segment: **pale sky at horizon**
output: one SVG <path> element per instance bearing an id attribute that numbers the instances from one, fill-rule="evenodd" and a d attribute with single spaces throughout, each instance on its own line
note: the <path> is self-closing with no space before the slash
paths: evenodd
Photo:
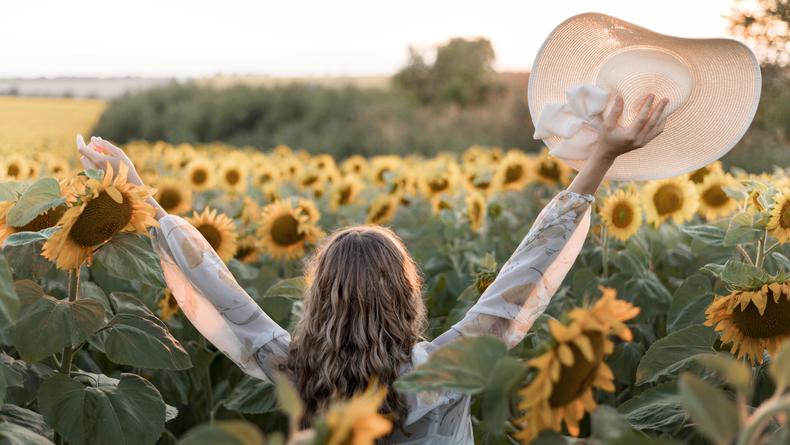
<path id="1" fill-rule="evenodd" d="M 408 45 L 429 48 L 452 37 L 484 36 L 491 40 L 497 53 L 497 69 L 527 71 L 544 38 L 562 20 L 579 13 L 592 11 L 606 13 L 665 34 L 687 37 L 727 37 L 725 16 L 730 10 L 731 0 L 546 0 L 528 1 L 404 0 L 389 3 L 359 0 L 319 1 L 296 0 L 273 2 L 233 0 L 214 2 L 179 0 L 138 0 L 131 2 L 100 0 L 38 0 L 5 4 L 0 15 L 0 77 L 109 76 L 159 76 L 188 77 L 221 74 L 250 74 L 280 76 L 368 75 L 390 75 L 406 62 Z"/>

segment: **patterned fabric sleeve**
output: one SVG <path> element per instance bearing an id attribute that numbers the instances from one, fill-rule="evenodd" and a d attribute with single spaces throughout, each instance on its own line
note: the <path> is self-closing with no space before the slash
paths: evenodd
<path id="1" fill-rule="evenodd" d="M 493 335 L 502 339 L 509 347 L 513 347 L 521 341 L 536 319 L 545 309 L 578 255 L 586 238 L 590 223 L 590 204 L 594 198 L 590 195 L 582 195 L 565 190 L 559 193 L 539 214 L 532 228 L 503 267 L 496 278 L 462 320 L 433 341 L 434 345 L 441 346 L 459 337 L 477 335 Z"/>
<path id="2" fill-rule="evenodd" d="M 263 379 L 271 378 L 274 371 L 281 370 L 287 354 L 290 337 L 287 331 L 278 326 L 237 283 L 230 272 L 205 239 L 194 227 L 180 217 L 169 215 L 160 219 L 160 227 L 155 229 L 154 246 L 159 256 L 166 281 L 183 312 L 200 333 L 249 375 Z"/>

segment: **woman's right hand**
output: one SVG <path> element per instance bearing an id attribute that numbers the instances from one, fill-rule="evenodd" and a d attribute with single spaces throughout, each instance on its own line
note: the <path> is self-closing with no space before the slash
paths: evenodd
<path id="1" fill-rule="evenodd" d="M 125 164 L 128 168 L 127 182 L 131 183 L 142 187 L 143 183 L 136 170 L 132 162 L 122 149 L 99 137 L 92 137 L 90 143 L 86 145 L 82 135 L 77 135 L 77 148 L 81 155 L 80 160 L 84 168 L 105 170 L 108 163 L 116 173 L 119 169 L 121 164 Z"/>

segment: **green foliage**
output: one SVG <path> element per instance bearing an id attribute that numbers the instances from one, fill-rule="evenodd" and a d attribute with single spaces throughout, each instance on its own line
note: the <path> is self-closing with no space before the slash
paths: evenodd
<path id="1" fill-rule="evenodd" d="M 89 445 L 101 443 L 130 445 L 154 443 L 164 430 L 165 414 L 165 404 L 156 388 L 149 382 L 135 374 L 122 374 L 119 380 L 100 375 L 78 375 L 74 379 L 62 374 L 56 374 L 42 383 L 38 396 L 38 401 L 41 410 L 48 423 L 72 445 Z"/>
<path id="2" fill-rule="evenodd" d="M 717 444 L 729 444 L 738 432 L 738 416 L 734 402 L 721 391 L 711 384 L 690 374 L 685 374 L 680 379 L 679 388 L 682 405 L 696 425 L 710 440 Z"/>
<path id="3" fill-rule="evenodd" d="M 258 428 L 249 422 L 236 420 L 227 420 L 198 426 L 189 431 L 178 443 L 182 445 L 262 445 L 266 443 Z"/>
<path id="4" fill-rule="evenodd" d="M 113 237 L 111 241 L 102 246 L 96 253 L 95 258 L 112 276 L 127 280 L 137 280 L 152 286 L 162 288 L 166 287 L 158 257 L 151 247 L 150 239 L 142 235 L 130 233 L 122 233 Z"/>
<path id="5" fill-rule="evenodd" d="M 45 177 L 38 180 L 27 188 L 19 198 L 15 205 L 8 210 L 7 217 L 7 223 L 15 227 L 22 227 L 31 222 L 37 216 L 53 208 L 63 204 L 66 200 L 61 196 L 60 187 L 57 180 Z"/>
<path id="6" fill-rule="evenodd" d="M 61 300 L 47 295 L 39 287 L 37 294 L 28 296 L 24 301 L 17 321 L 10 329 L 10 334 L 15 346 L 24 360 L 33 361 L 38 361 L 54 353 L 62 351 L 65 346 L 75 347 L 87 339 L 104 325 L 104 309 L 97 301 L 87 299 L 75 301 Z"/>
<path id="7" fill-rule="evenodd" d="M 425 62 L 425 56 L 414 49 L 410 49 L 409 62 L 392 79 L 395 86 L 413 97 L 423 104 L 437 105 L 450 103 L 464 106 L 485 104 L 497 93 L 502 91 L 502 86 L 497 77 L 492 65 L 496 55 L 490 41 L 483 38 L 471 39 L 455 38 L 436 49 L 435 61 L 431 66 Z"/>
<path id="8" fill-rule="evenodd" d="M 702 325 L 693 325 L 671 333 L 652 344 L 648 349 L 639 364 L 636 376 L 636 384 L 655 382 L 661 378 L 672 374 L 685 367 L 700 355 L 715 352 L 714 346 L 717 336 L 713 329 Z"/>
<path id="9" fill-rule="evenodd" d="M 52 441 L 42 436 L 13 423 L 9 422 L 0 423 L 0 444 L 7 445 L 54 445 Z"/>
<path id="10" fill-rule="evenodd" d="M 495 367 L 497 362 L 507 356 L 507 349 L 500 339 L 488 336 L 464 338 L 454 342 L 432 354 L 427 361 L 412 372 L 398 379 L 395 387 L 403 391 L 429 391 L 448 390 L 471 394 L 482 392 L 485 388 L 491 374 L 492 366 Z M 511 364 L 501 371 L 512 371 Z"/>
<path id="11" fill-rule="evenodd" d="M 177 370 L 191 368 L 192 364 L 188 354 L 174 337 L 168 331 L 166 325 L 152 314 L 148 317 L 130 313 L 120 313 L 111 319 L 102 335 L 102 346 L 109 359 L 115 363 L 143 368 L 158 369 L 172 369 Z"/>

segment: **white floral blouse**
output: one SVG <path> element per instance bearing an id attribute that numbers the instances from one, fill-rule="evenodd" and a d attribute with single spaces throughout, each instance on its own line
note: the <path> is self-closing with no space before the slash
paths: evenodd
<path id="1" fill-rule="evenodd" d="M 155 247 L 161 261 L 167 283 L 183 312 L 202 334 L 246 373 L 256 378 L 269 379 L 275 371 L 284 369 L 290 341 L 290 334 L 274 322 L 243 290 L 207 242 L 195 228 L 178 216 L 169 215 L 160 219 L 160 228 L 155 230 Z M 562 191 L 542 211 L 529 232 L 503 267 L 496 278 L 462 320 L 445 333 L 430 342 L 421 342 L 413 347 L 411 362 L 403 364 L 402 373 L 406 373 L 426 360 L 433 351 L 459 337 L 484 334 L 496 335 L 512 347 L 521 341 L 536 319 L 545 309 L 581 250 L 589 228 L 591 196 Z M 469 396 L 451 392 L 446 393 L 404 394 L 409 404 L 409 414 L 404 424 L 404 430 L 394 432 L 389 441 L 396 444 L 473 444 Z"/>

